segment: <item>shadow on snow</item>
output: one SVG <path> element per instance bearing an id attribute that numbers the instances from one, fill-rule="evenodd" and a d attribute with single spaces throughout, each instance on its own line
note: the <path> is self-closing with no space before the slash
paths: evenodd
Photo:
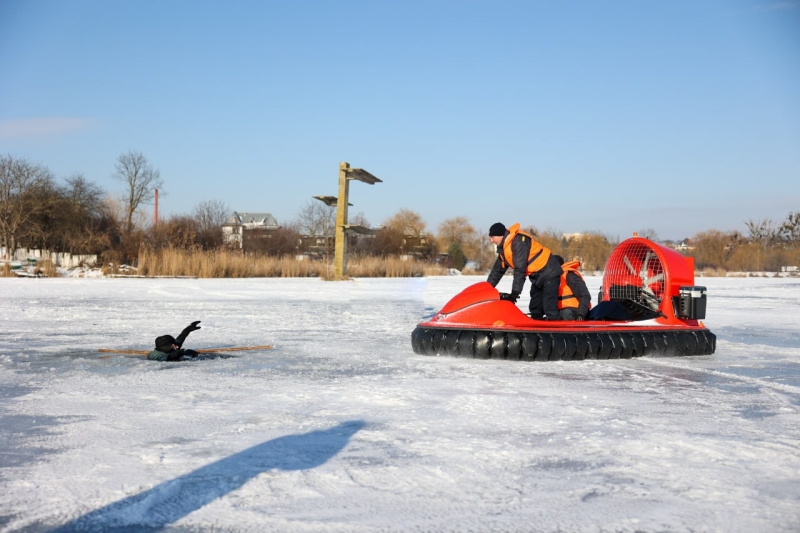
<path id="1" fill-rule="evenodd" d="M 352 436 L 366 424 L 362 421 L 357 420 L 342 423 L 328 430 L 319 430 L 304 434 L 286 436 L 267 441 L 168 481 L 162 483 L 144 492 L 110 504 L 80 517 L 56 529 L 55 532 L 102 531 L 154 531 L 175 522 L 211 502 L 241 487 L 251 479 L 262 473 L 273 469 L 286 471 L 311 469 L 324 464 L 344 448 Z"/>

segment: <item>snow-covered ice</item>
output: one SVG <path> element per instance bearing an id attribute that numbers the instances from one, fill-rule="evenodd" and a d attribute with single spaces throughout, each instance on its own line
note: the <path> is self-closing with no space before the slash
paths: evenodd
<path id="1" fill-rule="evenodd" d="M 623 531 L 799 531 L 800 522 L 800 279 L 700 278 L 696 284 L 708 286 L 707 325 L 719 338 L 712 356 L 539 363 L 418 356 L 411 351 L 410 331 L 459 291 L 483 277 L 457 276 L 414 279 L 358 279 L 342 283 L 308 279 L 192 280 L 181 279 L 0 279 L 0 531 Z M 203 327 L 189 336 L 187 348 L 274 344 L 273 350 L 239 353 L 227 359 L 163 363 L 97 352 L 98 347 L 150 349 L 156 335 L 177 333 L 194 319 Z M 589 277 L 590 291 L 596 295 L 601 278 Z"/>

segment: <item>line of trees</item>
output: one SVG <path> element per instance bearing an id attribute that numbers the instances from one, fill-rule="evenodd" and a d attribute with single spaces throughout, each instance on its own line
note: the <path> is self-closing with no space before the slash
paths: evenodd
<path id="1" fill-rule="evenodd" d="M 163 191 L 164 182 L 158 169 L 152 166 L 141 152 L 131 151 L 119 155 L 112 176 L 123 185 L 123 190 L 114 197 L 78 173 L 59 182 L 46 167 L 9 155 L 0 157 L 0 242 L 10 256 L 18 248 L 33 248 L 77 254 L 96 254 L 105 263 L 135 262 L 141 249 L 217 250 L 226 248 L 222 227 L 232 213 L 229 207 L 219 200 L 201 202 L 189 214 L 171 216 L 154 225 L 151 217 L 141 209 L 151 203 L 156 189 Z M 435 232 L 429 231 L 423 217 L 410 209 L 402 209 L 384 221 L 373 236 L 350 235 L 349 249 L 354 256 L 390 257 L 408 255 L 432 261 L 443 261 L 461 271 L 470 260 L 479 271 L 489 268 L 497 257 L 484 228 L 476 229 L 465 216 L 442 221 Z M 782 224 L 766 220 L 746 222 L 748 237 L 738 233 L 709 230 L 698 233 L 689 252 L 699 269 L 758 271 L 778 271 L 782 265 L 800 265 L 800 215 L 799 211 L 790 213 Z M 320 236 L 326 256 L 332 256 L 336 208 L 310 199 L 299 211 L 295 220 L 286 222 L 249 246 L 250 251 L 273 256 L 290 256 L 305 251 L 300 246 L 302 235 Z M 602 270 L 617 242 L 598 232 L 582 234 L 579 238 L 568 238 L 554 231 L 539 232 L 534 226 L 523 226 L 543 244 L 566 259 L 580 258 L 585 270 Z M 349 223 L 371 227 L 362 212 L 350 218 Z M 640 235 L 657 240 L 656 232 L 646 228 Z"/>
<path id="2" fill-rule="evenodd" d="M 130 151 L 119 156 L 112 177 L 124 184 L 124 191 L 114 197 L 80 174 L 71 175 L 59 183 L 48 168 L 10 155 L 0 156 L 0 243 L 10 258 L 19 247 L 89 255 L 95 254 L 107 262 L 127 262 L 136 258 L 141 246 L 159 247 L 172 245 L 211 249 L 223 246 L 221 227 L 229 215 L 228 208 L 220 200 L 200 203 L 191 215 L 171 217 L 156 227 L 141 208 L 153 200 L 154 190 L 164 185 L 159 173 L 140 152 Z"/>
<path id="3" fill-rule="evenodd" d="M 737 231 L 725 232 L 717 230 L 709 230 L 698 233 L 693 240 L 693 249 L 689 253 L 694 257 L 696 268 L 703 269 L 714 269 L 728 271 L 762 271 L 777 272 L 784 266 L 800 266 L 800 211 L 789 213 L 785 221 L 777 224 L 770 219 L 750 220 L 746 223 L 749 235 L 745 236 Z"/>

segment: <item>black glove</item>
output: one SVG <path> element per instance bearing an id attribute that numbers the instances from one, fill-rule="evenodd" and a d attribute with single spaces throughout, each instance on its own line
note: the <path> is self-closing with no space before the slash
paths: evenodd
<path id="1" fill-rule="evenodd" d="M 500 293 L 500 300 L 505 300 L 510 301 L 514 303 L 516 303 L 519 297 L 519 293 L 515 292 L 511 292 L 513 293 Z"/>
<path id="2" fill-rule="evenodd" d="M 180 348 L 185 341 L 188 335 L 193 331 L 201 329 L 198 325 L 201 321 L 195 321 L 188 326 L 182 330 L 181 334 L 176 338 L 176 343 Z"/>
<path id="3" fill-rule="evenodd" d="M 577 315 L 576 320 L 579 321 L 583 321 L 587 318 L 585 316 L 581 315 Z"/>

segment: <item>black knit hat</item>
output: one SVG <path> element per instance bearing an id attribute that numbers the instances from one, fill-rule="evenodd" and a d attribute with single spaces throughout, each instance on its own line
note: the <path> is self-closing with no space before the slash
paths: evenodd
<path id="1" fill-rule="evenodd" d="M 559 265 L 563 265 L 565 261 L 564 260 L 560 255 L 557 255 L 553 254 L 553 256 L 559 264 Z"/>
<path id="2" fill-rule="evenodd" d="M 155 349 L 164 353 L 168 353 L 174 351 L 173 344 L 177 344 L 176 339 L 170 335 L 164 335 L 156 338 L 155 343 Z"/>
<path id="3" fill-rule="evenodd" d="M 505 226 L 502 223 L 498 222 L 492 225 L 489 230 L 489 236 L 491 237 L 500 236 L 504 236 L 507 230 Z"/>

